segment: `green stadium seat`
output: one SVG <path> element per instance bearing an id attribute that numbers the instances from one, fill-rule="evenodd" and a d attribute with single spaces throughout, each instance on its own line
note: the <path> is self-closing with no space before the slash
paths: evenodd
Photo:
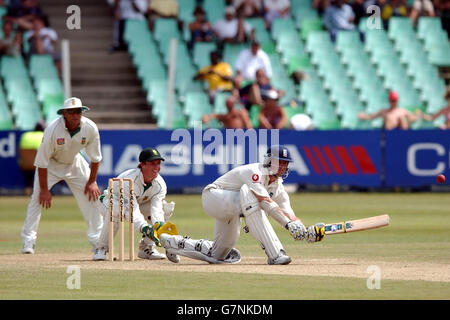
<path id="1" fill-rule="evenodd" d="M 124 39 L 127 44 L 144 41 L 144 39 L 149 39 L 151 38 L 151 34 L 149 29 L 148 28 L 147 21 L 145 20 L 136 20 L 128 19 L 125 23 L 124 32 L 123 37 L 124 35 Z"/>
<path id="2" fill-rule="evenodd" d="M 9 130 L 13 129 L 13 125 L 12 116 L 10 111 L 6 103 L 0 103 L 0 130 Z"/>
<path id="3" fill-rule="evenodd" d="M 335 47 L 338 52 L 342 52 L 342 51 L 354 48 L 362 48 L 359 32 L 355 31 L 339 31 L 336 36 L 336 42 Z"/>
<path id="4" fill-rule="evenodd" d="M 271 26 L 271 36 L 273 40 L 276 40 L 279 35 L 288 32 L 296 31 L 296 27 L 294 22 L 292 19 L 288 18 L 279 18 L 274 20 L 273 19 Z"/>
<path id="5" fill-rule="evenodd" d="M 225 5 L 225 1 L 223 0 L 204 0 L 202 6 L 203 8 L 206 13 L 207 19 L 211 22 L 209 23 L 214 24 L 216 21 L 224 18 Z"/>
<path id="6" fill-rule="evenodd" d="M 419 39 L 424 39 L 431 33 L 443 31 L 441 21 L 439 17 L 430 17 L 422 16 L 418 18 L 417 27 L 417 35 Z"/>
<path id="7" fill-rule="evenodd" d="M 292 74 L 294 72 L 299 70 L 303 71 L 308 69 L 311 68 L 311 63 L 309 57 L 305 55 L 301 56 L 297 55 L 296 56 L 292 56 L 289 58 L 287 68 L 288 74 Z"/>
<path id="8" fill-rule="evenodd" d="M 155 20 L 154 25 L 154 30 L 153 32 L 155 40 L 159 42 L 163 41 L 168 42 L 169 42 L 171 38 L 180 39 L 182 38 L 180 32 L 178 28 L 178 24 L 176 19 L 168 18 L 159 18 Z"/>
<path id="9" fill-rule="evenodd" d="M 260 128 L 259 115 L 261 109 L 262 108 L 257 105 L 252 105 L 249 112 L 249 116 L 252 124 L 254 128 Z"/>
<path id="10" fill-rule="evenodd" d="M 406 35 L 413 35 L 415 34 L 411 21 L 408 17 L 400 17 L 394 16 L 389 19 L 388 36 L 392 39 L 396 39 L 402 37 Z"/>
<path id="11" fill-rule="evenodd" d="M 58 78 L 45 78 L 38 81 L 37 86 L 37 95 L 39 102 L 43 102 L 46 96 L 49 95 L 54 95 L 63 94 L 64 90 L 63 91 L 63 86 L 61 80 Z"/>
<path id="12" fill-rule="evenodd" d="M 226 102 L 226 101 L 231 94 L 232 93 L 226 92 L 219 92 L 215 95 L 214 104 L 214 109 L 213 111 L 214 113 L 223 114 L 227 113 Z"/>
<path id="13" fill-rule="evenodd" d="M 200 115 L 200 121 L 202 115 L 212 113 L 212 108 L 209 102 L 209 98 L 207 94 L 203 92 L 187 92 L 185 95 L 184 108 L 183 110 L 184 114 L 192 118 L 198 119 Z"/>
<path id="14" fill-rule="evenodd" d="M 300 8 L 295 8 L 291 7 L 291 13 L 296 23 L 297 28 L 301 29 L 302 23 L 303 21 L 308 20 L 316 20 L 320 19 L 318 12 L 313 8 L 312 8 L 310 4 L 308 7 L 308 5 Z"/>
<path id="15" fill-rule="evenodd" d="M 303 19 L 301 23 L 300 29 L 301 39 L 306 40 L 311 32 L 319 31 L 323 30 L 323 26 L 322 21 L 320 18 L 315 18 L 317 19 L 312 18 L 314 19 Z"/>
<path id="16" fill-rule="evenodd" d="M 44 115 L 46 119 L 46 122 L 49 123 L 48 119 L 57 117 L 57 115 L 56 111 L 61 108 L 64 102 L 64 98 L 65 98 L 64 94 L 60 93 L 61 94 L 46 95 L 42 103 L 42 110 Z M 54 115 L 54 117 L 51 116 Z"/>
<path id="17" fill-rule="evenodd" d="M 211 52 L 216 50 L 216 44 L 211 42 L 212 43 L 206 42 L 197 42 L 199 43 L 195 43 L 193 50 L 193 61 L 195 65 L 199 68 L 201 68 L 211 64 L 210 55 Z"/>
<path id="18" fill-rule="evenodd" d="M 195 20 L 193 13 L 195 9 L 196 5 L 196 0 L 180 0 L 182 1 L 178 1 L 178 18 L 183 21 L 186 25 Z"/>

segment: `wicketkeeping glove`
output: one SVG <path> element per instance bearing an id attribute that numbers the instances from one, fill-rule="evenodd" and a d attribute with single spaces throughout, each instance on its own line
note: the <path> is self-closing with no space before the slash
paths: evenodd
<path id="1" fill-rule="evenodd" d="M 307 231 L 305 227 L 300 221 L 296 220 L 297 221 L 291 221 L 286 224 L 286 228 L 290 233 L 294 239 L 295 240 L 303 240 L 307 235 Z"/>
<path id="2" fill-rule="evenodd" d="M 318 223 L 309 227 L 308 226 L 306 239 L 309 243 L 321 241 L 324 237 L 325 233 L 325 224 L 323 223 Z"/>
<path id="3" fill-rule="evenodd" d="M 157 232 L 164 224 L 164 222 L 156 222 L 153 226 L 147 225 L 149 226 L 144 226 L 142 229 L 142 233 L 147 237 L 154 241 L 157 246 L 161 246 L 159 239 L 158 235 L 157 237 Z"/>

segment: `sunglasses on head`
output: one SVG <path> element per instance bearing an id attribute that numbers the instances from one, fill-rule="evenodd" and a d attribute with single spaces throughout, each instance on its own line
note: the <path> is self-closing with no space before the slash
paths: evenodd
<path id="1" fill-rule="evenodd" d="M 80 108 L 76 108 L 78 109 L 68 109 L 65 111 L 69 114 L 80 114 L 82 113 L 82 109 Z"/>

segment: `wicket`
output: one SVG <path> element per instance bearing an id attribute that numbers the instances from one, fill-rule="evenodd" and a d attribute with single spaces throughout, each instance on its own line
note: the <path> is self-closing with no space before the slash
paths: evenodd
<path id="1" fill-rule="evenodd" d="M 134 187 L 133 180 L 129 178 L 111 178 L 108 182 L 108 186 L 109 206 L 108 210 L 109 216 L 109 237 L 108 241 L 109 249 L 109 260 L 114 262 L 114 233 L 113 202 L 114 198 L 113 187 L 114 182 L 118 180 L 119 186 L 119 212 L 118 223 L 119 227 L 118 231 L 119 237 L 119 261 L 124 261 L 124 220 L 126 220 L 124 206 L 124 182 L 128 182 L 129 190 L 129 197 L 128 201 L 129 207 L 129 260 L 134 262 L 134 232 L 133 209 L 133 197 Z"/>

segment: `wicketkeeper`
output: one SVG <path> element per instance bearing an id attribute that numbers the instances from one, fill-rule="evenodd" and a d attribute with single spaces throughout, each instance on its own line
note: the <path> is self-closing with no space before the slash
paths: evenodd
<path id="1" fill-rule="evenodd" d="M 117 178 L 131 178 L 134 184 L 133 211 L 133 218 L 135 231 L 143 234 L 139 247 L 138 257 L 144 259 L 156 260 L 161 259 L 165 259 L 166 255 L 161 254 L 156 250 L 154 241 L 150 237 L 152 230 L 151 225 L 155 225 L 162 224 L 172 216 L 175 205 L 175 202 L 167 203 L 165 199 L 167 192 L 167 187 L 163 178 L 159 175 L 161 163 L 164 159 L 156 149 L 152 148 L 145 148 L 139 155 L 139 164 L 137 168 L 128 170 L 120 174 Z M 102 214 L 104 217 L 104 223 L 94 255 L 93 260 L 105 260 L 108 249 L 109 222 L 108 215 L 108 209 L 109 205 L 107 188 L 100 198 Z M 113 209 L 114 220 L 118 222 L 119 211 L 118 198 L 119 200 L 118 180 L 114 184 L 114 205 Z M 124 196 L 125 218 L 129 222 L 129 200 L 127 195 L 129 194 L 129 187 L 128 183 L 124 183 Z M 179 256 L 167 253 L 167 258 L 175 263 L 179 261 Z M 116 234 L 118 229 L 118 223 L 114 223 L 114 234 Z"/>
<path id="2" fill-rule="evenodd" d="M 177 235 L 172 235 L 165 233 L 160 234 L 158 239 L 167 252 L 213 263 L 238 263 L 241 259 L 239 251 L 234 248 L 240 234 L 241 223 L 240 218 L 244 218 L 248 232 L 260 243 L 268 258 L 268 264 L 289 264 L 291 259 L 286 253 L 267 217 L 268 215 L 275 219 L 281 226 L 287 229 L 295 240 L 301 240 L 305 239 L 309 242 L 321 241 L 324 236 L 324 223 L 319 223 L 306 228 L 299 218 L 298 219 L 290 205 L 289 197 L 283 186 L 283 180 L 288 176 L 288 166 L 292 159 L 288 149 L 283 146 L 273 146 L 268 149 L 263 162 L 245 165 L 235 168 L 225 174 L 204 188 L 202 195 L 202 202 L 204 211 L 215 220 L 214 241 L 204 240 L 195 240 Z M 157 235 L 158 226 L 154 227 Z"/>

